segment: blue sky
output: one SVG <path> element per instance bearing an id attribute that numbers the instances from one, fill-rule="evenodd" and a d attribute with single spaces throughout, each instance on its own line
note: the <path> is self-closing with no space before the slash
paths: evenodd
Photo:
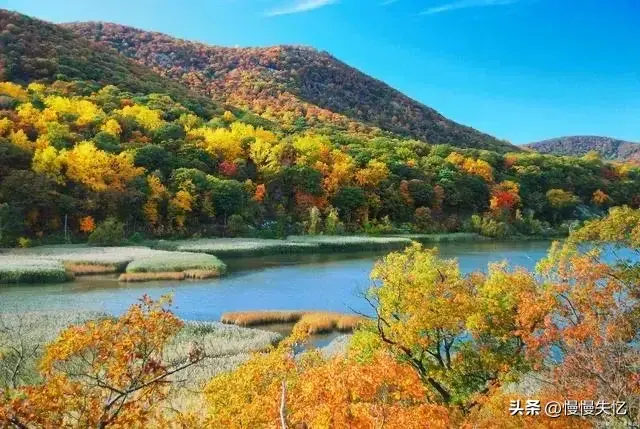
<path id="1" fill-rule="evenodd" d="M 54 22 L 89 20 L 110 21 L 216 45 L 263 46 L 278 44 L 305 44 L 321 49 L 404 92 L 456 121 L 518 144 L 559 136 L 581 134 L 605 135 L 640 142 L 640 0 L 203 0 L 108 0 L 97 2 L 82 0 L 0 0 L 0 6 Z"/>

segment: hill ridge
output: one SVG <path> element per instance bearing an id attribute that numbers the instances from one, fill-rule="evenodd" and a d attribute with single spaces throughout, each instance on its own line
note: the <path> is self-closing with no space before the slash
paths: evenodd
<path id="1" fill-rule="evenodd" d="M 640 143 L 628 141 L 611 137 L 591 135 L 576 135 L 572 136 L 566 136 L 549 139 L 524 145 L 524 147 L 534 150 L 538 152 L 547 154 L 581 156 L 594 151 L 599 153 L 604 159 L 613 160 L 640 160 Z"/>
<path id="2" fill-rule="evenodd" d="M 329 53 L 306 45 L 278 45 L 267 47 L 234 47 L 209 45 L 202 42 L 181 39 L 156 31 L 148 31 L 118 24 L 92 21 L 69 23 L 63 25 L 90 39 L 112 47 L 124 55 L 150 67 L 166 76 L 184 83 L 194 90 L 212 97 L 218 101 L 240 106 L 285 121 L 302 116 L 312 125 L 330 125 L 342 128 L 368 131 L 377 128 L 408 137 L 420 139 L 434 144 L 443 143 L 464 147 L 517 151 L 516 147 L 472 128 L 448 119 L 431 107 L 413 99 L 380 80 L 366 74 Z"/>

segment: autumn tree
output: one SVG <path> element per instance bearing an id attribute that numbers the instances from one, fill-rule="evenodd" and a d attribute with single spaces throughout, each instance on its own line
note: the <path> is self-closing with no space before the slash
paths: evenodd
<path id="1" fill-rule="evenodd" d="M 520 322 L 519 307 L 537 293 L 537 285 L 533 276 L 523 270 L 509 271 L 505 265 L 493 264 L 486 275 L 478 273 L 463 277 L 455 260 L 439 259 L 435 249 L 424 249 L 417 243 L 400 253 L 391 253 L 374 267 L 370 277 L 377 283 L 366 295 L 375 315 L 370 329 L 376 333 L 381 345 L 414 369 L 428 390 L 427 399 L 432 402 L 467 410 L 473 406 L 476 396 L 503 382 L 519 372 L 527 369 L 529 364 L 525 360 L 525 345 L 522 336 L 533 329 L 540 321 L 533 318 L 526 325 Z"/>
<path id="2" fill-rule="evenodd" d="M 133 156 L 125 151 L 117 156 L 98 150 L 92 142 L 82 142 L 77 145 L 71 150 L 61 155 L 63 158 L 67 177 L 72 180 L 82 184 L 95 191 L 116 190 L 123 190 L 129 181 L 142 174 L 143 169 L 134 166 L 133 161 Z"/>
<path id="3" fill-rule="evenodd" d="M 235 371 L 217 376 L 208 385 L 205 391 L 207 416 L 201 426 L 234 428 L 257 427 L 341 427 L 367 428 L 371 427 L 402 428 L 422 428 L 427 421 L 434 428 L 449 428 L 449 412 L 441 406 L 424 402 L 425 389 L 415 372 L 407 365 L 399 362 L 384 352 L 377 353 L 367 360 L 358 362 L 355 358 L 341 356 L 325 359 L 316 351 L 309 351 L 295 358 L 293 352 L 297 339 L 287 340 L 269 353 L 255 355 Z"/>
<path id="4" fill-rule="evenodd" d="M 155 302 L 145 296 L 139 304 L 133 305 L 118 319 L 108 318 L 70 327 L 63 331 L 57 339 L 46 348 L 40 364 L 42 384 L 19 387 L 9 390 L 0 399 L 0 420 L 20 428 L 83 427 L 131 427 L 166 424 L 161 405 L 166 400 L 174 374 L 194 365 L 207 357 L 203 348 L 197 344 L 183 357 L 173 360 L 166 360 L 166 349 L 171 340 L 184 325 L 167 307 L 170 302 L 167 297 Z"/>
<path id="5" fill-rule="evenodd" d="M 490 205 L 491 210 L 496 213 L 511 214 L 519 205 L 521 201 L 518 184 L 511 181 L 505 181 L 495 185 L 491 188 Z"/>

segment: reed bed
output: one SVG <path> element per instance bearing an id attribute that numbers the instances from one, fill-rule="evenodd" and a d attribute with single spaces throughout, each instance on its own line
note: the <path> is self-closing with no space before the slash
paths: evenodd
<path id="1" fill-rule="evenodd" d="M 285 323 L 294 323 L 300 320 L 302 316 L 308 313 L 303 311 L 247 311 L 243 312 L 232 312 L 224 313 L 221 317 L 221 323 L 230 324 L 244 327 L 262 325 Z"/>
<path id="2" fill-rule="evenodd" d="M 377 237 L 367 236 L 289 236 L 286 240 L 291 243 L 311 245 L 314 250 L 319 253 L 334 252 L 349 252 L 370 251 L 389 250 L 402 249 L 411 244 L 411 239 L 406 237 L 396 236 Z"/>
<path id="3" fill-rule="evenodd" d="M 310 334 L 317 334 L 337 331 L 344 332 L 352 332 L 365 319 L 360 316 L 336 313 L 318 312 L 320 313 L 309 313 L 302 316 L 296 324 L 295 329 L 301 329 Z"/>
<path id="4" fill-rule="evenodd" d="M 217 322 L 205 322 L 185 321 L 183 328 L 165 349 L 165 361 L 175 361 L 185 357 L 194 344 L 202 345 L 207 353 L 216 356 L 203 361 L 176 376 L 176 380 L 188 380 L 179 384 L 175 387 L 199 388 L 205 382 L 218 373 L 232 370 L 250 357 L 253 352 L 266 350 L 281 340 L 281 336 L 276 333 L 227 325 Z M 113 317 L 107 314 L 95 312 L 59 311 L 55 312 L 0 313 L 0 348 L 4 351 L 21 344 L 28 350 L 32 351 L 23 362 L 18 381 L 21 385 L 38 383 L 40 379 L 37 369 L 37 365 L 46 344 L 52 341 L 67 327 L 89 321 Z M 9 373 L 3 369 L 12 369 L 15 356 L 5 352 L 0 358 L 0 392 L 7 383 Z"/>
<path id="5" fill-rule="evenodd" d="M 331 312 L 297 311 L 247 311 L 245 312 L 236 312 L 224 313 L 221 318 L 221 323 L 231 324 L 245 327 L 284 323 L 289 324 L 294 324 L 310 334 L 324 333 L 336 331 L 345 332 L 349 332 L 356 328 L 364 319 L 360 316 L 356 315 Z"/>
<path id="6" fill-rule="evenodd" d="M 185 252 L 192 252 L 212 254 L 222 258 L 233 258 L 270 255 L 275 254 L 303 253 L 315 250 L 315 245 L 304 243 L 289 242 L 285 240 L 248 238 L 219 238 L 217 239 L 209 239 L 187 240 L 167 243 L 167 242 L 158 244 L 159 248 L 165 248 Z"/>
<path id="7" fill-rule="evenodd" d="M 431 234 L 413 234 L 401 235 L 397 237 L 405 238 L 425 244 L 431 243 L 450 242 L 460 242 L 477 241 L 481 240 L 483 241 L 490 240 L 490 238 L 474 233 L 457 232 L 455 233 Z"/>
<path id="8" fill-rule="evenodd" d="M 61 262 L 49 260 L 30 260 L 22 258 L 13 258 L 10 256 L 0 255 L 0 284 L 39 283 L 60 283 L 69 281 L 74 278 L 73 273 L 67 270 Z"/>
<path id="9" fill-rule="evenodd" d="M 66 262 L 64 264 L 65 268 L 76 276 L 92 275 L 105 274 L 111 274 L 119 272 L 120 270 L 118 266 L 114 264 L 94 264 L 78 263 Z"/>
<path id="10" fill-rule="evenodd" d="M 19 258 L 23 260 L 52 260 L 70 264 L 87 265 L 109 265 L 116 266 L 119 272 L 124 271 L 125 267 L 133 260 L 160 254 L 169 253 L 162 251 L 153 249 L 146 247 L 137 246 L 111 247 L 96 247 L 81 245 L 55 245 L 51 246 L 43 246 L 25 249 L 13 249 L 5 254 L 0 254 L 0 265 L 4 257 Z"/>
<path id="11" fill-rule="evenodd" d="M 404 248 L 412 241 L 408 238 L 396 236 L 381 237 L 359 236 L 291 236 L 284 240 L 248 238 L 224 238 L 170 241 L 160 241 L 154 244 L 154 248 L 174 251 L 204 253 L 215 255 L 224 259 L 228 258 L 251 257 L 279 254 L 290 254 L 342 252 L 386 250 L 391 250 Z"/>
<path id="12" fill-rule="evenodd" d="M 221 276 L 221 272 L 218 270 L 205 270 L 198 269 L 194 270 L 190 270 L 184 271 L 185 277 L 186 279 L 201 280 L 207 279 L 216 278 Z"/>
<path id="13" fill-rule="evenodd" d="M 217 272 L 219 276 L 226 271 L 226 265 L 216 257 L 212 255 L 186 252 L 165 252 L 165 253 L 137 259 L 128 264 L 126 271 L 128 273 L 147 273 L 170 272 L 180 272 L 196 270 L 210 272 Z"/>
<path id="14" fill-rule="evenodd" d="M 69 326 L 83 323 L 87 321 L 110 317 L 103 313 L 96 312 L 60 311 L 9 313 L 0 311 L 0 351 L 4 352 L 0 354 L 0 391 L 8 385 L 12 373 L 17 364 L 20 364 L 20 369 L 17 374 L 16 381 L 19 385 L 37 384 L 41 381 L 37 368 L 37 364 L 41 357 L 44 349 L 44 345 L 54 340 L 62 330 Z M 14 348 L 25 351 L 21 357 L 15 353 Z"/>
<path id="15" fill-rule="evenodd" d="M 171 280 L 180 281 L 186 279 L 186 274 L 183 272 L 143 272 L 141 273 L 123 273 L 118 277 L 118 281 L 123 282 L 137 282 L 160 281 L 173 281 Z"/>
<path id="16" fill-rule="evenodd" d="M 181 278 L 205 279 L 222 275 L 226 270 L 226 265 L 214 256 L 188 252 L 176 252 L 157 250 L 146 247 L 112 247 L 106 248 L 74 245 L 72 246 L 46 246 L 27 249 L 13 249 L 0 255 L 0 283 L 40 283 L 61 282 L 73 279 L 73 275 L 85 275 L 136 272 L 185 273 Z M 144 281 L 144 276 L 124 276 L 121 281 Z M 147 280 L 176 280 L 175 276 L 169 276 L 163 277 L 151 277 Z"/>

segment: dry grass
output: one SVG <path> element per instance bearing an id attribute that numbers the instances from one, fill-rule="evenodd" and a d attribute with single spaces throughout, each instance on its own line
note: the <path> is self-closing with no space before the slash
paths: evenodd
<path id="1" fill-rule="evenodd" d="M 114 264 L 88 264 L 68 262 L 64 264 L 66 269 L 72 273 L 77 276 L 90 275 L 107 274 L 111 274 L 119 272 L 120 268 Z"/>
<path id="2" fill-rule="evenodd" d="M 301 329 L 311 334 L 327 333 L 335 331 L 348 332 L 352 331 L 364 320 L 361 316 L 337 313 L 320 312 L 318 313 L 310 313 L 303 315 L 301 319 L 296 323 L 295 329 Z"/>
<path id="3" fill-rule="evenodd" d="M 124 273 L 119 276 L 118 280 L 121 282 L 143 282 L 150 281 L 173 280 L 183 280 L 186 278 L 186 274 L 183 272 L 151 272 L 147 273 Z"/>
<path id="4" fill-rule="evenodd" d="M 348 332 L 354 330 L 357 325 L 363 321 L 362 317 L 357 315 L 329 312 L 295 311 L 248 311 L 246 312 L 238 312 L 224 313 L 221 319 L 222 323 L 233 324 L 240 326 L 252 326 L 285 323 L 296 323 L 296 328 L 300 328 L 311 334 L 324 333 L 336 331 Z"/>
<path id="5" fill-rule="evenodd" d="M 297 311 L 247 311 L 245 312 L 234 312 L 224 313 L 221 318 L 221 322 L 227 324 L 232 324 L 240 326 L 251 326 L 272 324 L 285 323 L 294 323 L 300 320 L 307 312 Z"/>
<path id="6" fill-rule="evenodd" d="M 188 270 L 184 272 L 186 280 L 187 279 L 201 280 L 220 277 L 223 274 L 218 270 Z"/>

